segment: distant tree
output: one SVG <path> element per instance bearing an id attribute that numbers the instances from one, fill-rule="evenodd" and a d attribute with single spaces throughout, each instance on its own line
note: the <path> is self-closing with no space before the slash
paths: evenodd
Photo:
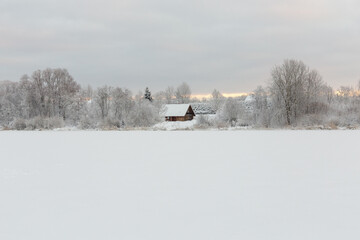
<path id="1" fill-rule="evenodd" d="M 47 115 L 47 108 L 46 87 L 44 79 L 42 77 L 42 71 L 40 70 L 36 70 L 38 71 L 33 72 L 32 77 L 31 75 L 32 84 L 34 87 L 34 88 L 30 90 L 34 90 L 34 94 L 36 97 L 38 111 L 41 117 L 43 117 Z"/>
<path id="2" fill-rule="evenodd" d="M 216 112 L 220 109 L 223 104 L 225 100 L 224 96 L 217 90 L 215 88 L 212 93 L 212 96 L 210 102 L 212 107 L 215 112 Z"/>
<path id="3" fill-rule="evenodd" d="M 353 96 L 354 90 L 352 87 L 348 86 L 340 86 L 339 90 L 337 91 L 338 95 L 339 95 L 347 99 L 348 98 L 351 96 Z"/>
<path id="4" fill-rule="evenodd" d="M 111 87 L 109 87 L 105 85 L 104 87 L 98 88 L 95 94 L 95 102 L 99 108 L 100 109 L 100 113 L 101 119 L 105 119 L 108 115 L 110 106 L 110 99 Z"/>
<path id="5" fill-rule="evenodd" d="M 22 89 L 24 100 L 24 111 L 26 115 L 26 118 L 33 118 L 33 117 L 41 115 L 40 110 L 40 104 L 39 97 L 36 91 L 36 87 L 34 83 L 31 78 L 27 75 L 23 75 L 21 78 L 20 83 L 20 88 Z"/>
<path id="6" fill-rule="evenodd" d="M 145 90 L 144 99 L 150 100 L 148 101 L 152 102 L 153 100 L 153 99 L 151 95 L 151 92 L 150 92 L 148 87 L 147 86 Z"/>
<path id="7" fill-rule="evenodd" d="M 51 94 L 53 99 L 52 101 L 57 105 L 52 107 L 58 111 L 58 115 L 63 117 L 62 118 L 65 120 L 67 116 L 68 107 L 76 100 L 77 94 L 80 90 L 80 86 L 75 82 L 73 78 L 66 69 L 53 69 L 51 75 L 50 81 L 53 88 Z"/>
<path id="8" fill-rule="evenodd" d="M 184 82 L 179 86 L 178 86 L 175 93 L 176 98 L 178 102 L 179 103 L 189 103 L 191 95 L 191 90 L 188 84 Z"/>
<path id="9" fill-rule="evenodd" d="M 175 92 L 173 87 L 167 87 L 164 93 L 165 95 L 166 103 L 168 104 L 172 103 L 174 98 L 175 98 L 175 93 L 173 92 Z"/>
<path id="10" fill-rule="evenodd" d="M 291 125 L 298 118 L 307 113 L 314 112 L 314 108 L 311 107 L 318 105 L 318 97 L 320 96 L 320 92 L 323 85 L 321 78 L 317 71 L 309 69 L 302 61 L 292 60 L 285 60 L 283 64 L 279 66 L 275 66 L 271 74 L 272 77 L 270 89 L 272 97 L 272 103 L 274 107 L 280 109 L 284 117 L 287 125 Z"/>
<path id="11" fill-rule="evenodd" d="M 6 81 L 0 81 L 0 123 L 7 125 L 16 118 L 18 118 L 23 117 L 24 111 L 23 112 L 24 109 L 22 105 L 24 99 L 18 83 L 14 82 Z"/>
<path id="12" fill-rule="evenodd" d="M 159 92 L 154 93 L 156 94 L 152 94 L 152 98 L 154 103 L 157 104 L 162 104 L 166 103 L 166 101 L 165 92 L 163 91 L 159 91 Z"/>
<path id="13" fill-rule="evenodd" d="M 223 121 L 228 123 L 232 126 L 235 126 L 238 120 L 243 112 L 243 108 L 242 107 L 236 99 L 231 98 L 227 98 L 224 104 L 221 109 L 220 113 L 220 117 Z"/>
<path id="14" fill-rule="evenodd" d="M 268 99 L 268 95 L 264 88 L 262 86 L 258 86 L 254 91 L 254 92 L 253 115 L 255 124 L 261 126 L 265 127 L 269 127 L 271 118 L 270 113 Z"/>
<path id="15" fill-rule="evenodd" d="M 323 88 L 324 84 L 320 75 L 316 70 L 311 70 L 307 75 L 304 80 L 304 94 L 305 100 L 304 98 L 305 108 L 305 114 L 316 113 L 318 107 L 321 100 L 321 92 Z"/>
<path id="16" fill-rule="evenodd" d="M 324 96 L 327 103 L 328 104 L 330 105 L 333 101 L 334 97 L 334 91 L 332 87 L 326 84 L 324 84 L 321 91 L 323 95 Z"/>
<path id="17" fill-rule="evenodd" d="M 111 107 L 112 113 L 116 120 L 124 121 L 130 113 L 131 110 L 133 106 L 132 93 L 127 89 L 124 90 L 118 87 L 114 88 L 111 92 L 111 99 L 112 99 L 111 103 Z"/>
<path id="18" fill-rule="evenodd" d="M 93 93 L 94 93 L 93 89 L 89 84 L 84 90 L 84 94 L 83 94 L 85 98 L 89 100 L 93 98 Z"/>
<path id="19" fill-rule="evenodd" d="M 142 102 L 143 100 L 143 96 L 144 96 L 142 91 L 138 91 L 138 92 L 135 96 L 135 102 Z"/>
<path id="20" fill-rule="evenodd" d="M 30 79 L 26 74 L 21 79 L 21 85 L 25 95 L 26 100 L 26 104 L 29 110 L 29 116 L 54 117 L 61 117 L 65 120 L 67 116 L 67 112 L 69 111 L 69 106 L 73 104 L 81 88 L 80 87 L 66 69 L 55 69 L 47 68 L 47 69 L 34 71 Z"/>

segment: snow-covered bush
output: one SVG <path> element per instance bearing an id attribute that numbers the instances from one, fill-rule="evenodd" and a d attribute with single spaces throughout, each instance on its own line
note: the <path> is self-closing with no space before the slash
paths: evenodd
<path id="1" fill-rule="evenodd" d="M 129 125 L 133 127 L 148 127 L 153 125 L 160 121 L 160 109 L 158 108 L 150 102 L 148 101 L 138 101 L 134 106 L 126 122 L 128 126 Z"/>
<path id="2" fill-rule="evenodd" d="M 205 115 L 197 115 L 196 118 L 196 122 L 195 127 L 200 128 L 208 128 L 214 125 L 213 121 L 207 116 Z"/>
<path id="3" fill-rule="evenodd" d="M 102 121 L 100 125 L 102 129 L 117 129 L 121 127 L 121 125 L 122 125 L 120 120 L 114 118 L 108 117 L 106 118 Z"/>
<path id="4" fill-rule="evenodd" d="M 44 127 L 44 119 L 41 117 L 39 116 L 28 120 L 26 124 L 28 129 L 32 130 L 39 129 L 43 129 Z"/>
<path id="5" fill-rule="evenodd" d="M 11 128 L 13 129 L 20 130 L 24 130 L 26 127 L 26 123 L 24 119 L 20 118 L 16 119 L 11 123 Z"/>
<path id="6" fill-rule="evenodd" d="M 61 128 L 65 126 L 65 124 L 63 118 L 59 117 L 53 117 L 51 118 L 46 118 L 45 121 L 45 127 L 46 129 L 50 129 Z"/>
<path id="7" fill-rule="evenodd" d="M 78 127 L 81 129 L 95 129 L 97 126 L 97 120 L 96 122 L 94 118 L 91 118 L 87 116 L 82 116 L 79 122 Z"/>
<path id="8" fill-rule="evenodd" d="M 27 125 L 27 129 L 33 130 L 38 129 L 50 129 L 61 128 L 65 126 L 63 119 L 59 117 L 44 118 L 40 117 L 36 117 L 32 119 L 29 119 L 26 124 Z"/>
<path id="9" fill-rule="evenodd" d="M 231 126 L 235 126 L 237 125 L 238 121 L 241 117 L 241 116 L 244 112 L 243 107 L 237 100 L 232 98 L 228 98 L 225 102 L 225 103 L 220 110 L 219 115 L 219 120 L 231 125 Z"/>

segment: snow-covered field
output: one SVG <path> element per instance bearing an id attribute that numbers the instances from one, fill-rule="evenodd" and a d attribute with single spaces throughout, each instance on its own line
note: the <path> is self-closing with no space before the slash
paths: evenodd
<path id="1" fill-rule="evenodd" d="M 194 129 L 194 125 L 196 124 L 196 116 L 195 119 L 194 119 L 190 121 L 164 121 L 154 125 L 152 128 L 152 129 L 157 130 L 190 130 Z"/>
<path id="2" fill-rule="evenodd" d="M 360 160 L 359 147 L 360 131 L 168 131 L 94 132 L 86 131 L 64 132 L 5 132 L 0 132 L 0 240 L 7 240 L 90 240 L 94 239 L 183 240 L 274 239 L 278 240 L 309 239 L 360 239 Z"/>

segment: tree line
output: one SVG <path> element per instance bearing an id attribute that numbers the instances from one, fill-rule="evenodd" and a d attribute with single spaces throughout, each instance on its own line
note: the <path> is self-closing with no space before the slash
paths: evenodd
<path id="1" fill-rule="evenodd" d="M 261 128 L 277 128 L 290 127 L 311 128 L 315 127 L 324 128 L 336 128 L 340 127 L 349 128 L 357 128 L 360 124 L 360 81 L 357 88 L 346 86 L 342 86 L 336 91 L 324 81 L 318 71 L 310 68 L 301 61 L 289 59 L 284 61 L 281 65 L 277 65 L 273 67 L 269 83 L 265 86 L 260 86 L 256 88 L 251 96 L 251 102 L 242 101 L 243 104 L 239 104 L 233 99 L 222 100 L 221 95 L 216 90 L 213 94 L 213 100 L 219 110 L 218 118 L 232 125 L 239 125 L 251 126 Z"/>
<path id="2" fill-rule="evenodd" d="M 91 86 L 81 87 L 73 78 L 66 69 L 49 69 L 39 70 L 33 72 L 31 76 L 26 75 L 22 76 L 19 82 L 4 81 L 0 82 L 0 126 L 5 126 L 5 128 L 24 129 L 38 129 L 45 128 L 49 129 L 61 127 L 65 125 L 80 127 L 84 129 L 101 128 L 142 127 L 148 127 L 160 121 L 160 112 L 164 101 L 174 103 L 189 103 L 191 94 L 190 87 L 185 82 L 176 88 L 170 87 L 163 91 L 156 94 L 155 100 L 147 86 L 144 95 L 141 91 L 134 97 L 131 91 L 125 88 L 107 86 L 103 86 L 93 90 Z"/>
<path id="3" fill-rule="evenodd" d="M 17 82 L 4 81 L 0 83 L 0 126 L 11 129 L 50 129 L 65 126 L 74 126 L 84 129 L 102 128 L 113 129 L 132 127 L 149 127 L 163 120 L 162 113 L 164 104 L 198 102 L 209 105 L 217 115 L 212 117 L 203 115 L 197 117 L 197 126 L 204 127 L 250 126 L 260 128 L 303 127 L 319 126 L 338 127 L 345 127 L 356 126 L 360 124 L 360 102 L 359 89 L 343 86 L 336 91 L 323 81 L 318 71 L 311 69 L 301 61 L 295 60 L 286 60 L 280 65 L 275 65 L 271 72 L 270 82 L 265 86 L 258 86 L 249 97 L 237 98 L 225 98 L 218 90 L 214 90 L 210 99 L 191 99 L 191 90 L 189 85 L 185 82 L 175 88 L 171 86 L 153 95 L 147 86 L 144 93 L 140 92 L 134 96 L 131 91 L 125 88 L 106 86 L 100 87 L 94 90 L 91 86 L 81 87 L 73 78 L 66 69 L 47 69 L 34 71 L 31 76 L 25 75 Z"/>

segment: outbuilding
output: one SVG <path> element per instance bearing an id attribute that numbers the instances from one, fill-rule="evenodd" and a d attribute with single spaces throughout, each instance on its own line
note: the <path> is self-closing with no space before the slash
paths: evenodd
<path id="1" fill-rule="evenodd" d="M 192 120 L 195 115 L 195 114 L 190 104 L 168 104 L 166 105 L 165 106 L 165 120 L 168 121 L 185 121 Z"/>

